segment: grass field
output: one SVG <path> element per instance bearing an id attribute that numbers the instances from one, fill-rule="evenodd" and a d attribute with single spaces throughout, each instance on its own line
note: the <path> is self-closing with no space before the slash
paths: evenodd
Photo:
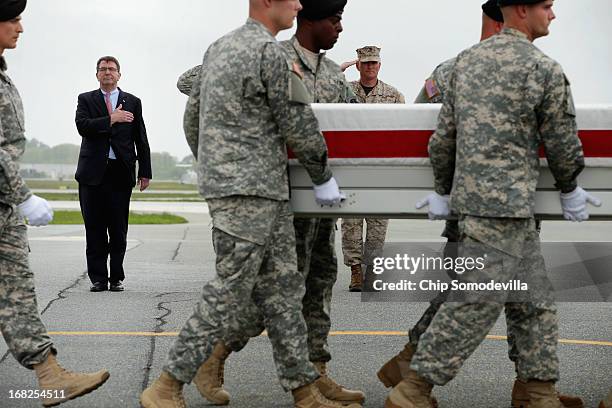
<path id="1" fill-rule="evenodd" d="M 155 214 L 147 214 L 130 212 L 129 219 L 129 224 L 136 225 L 143 225 L 178 224 L 183 224 L 188 222 L 185 218 L 175 215 L 167 213 Z M 78 211 L 65 211 L 61 210 L 54 212 L 54 218 L 51 224 L 56 225 L 74 225 L 83 224 L 82 214 Z"/>
<path id="2" fill-rule="evenodd" d="M 61 190 L 78 189 L 78 183 L 74 180 L 50 180 L 28 179 L 27 178 L 26 183 L 30 189 L 56 189 Z M 178 182 L 166 181 L 160 181 L 152 180 L 148 190 L 154 191 L 157 190 L 197 191 L 197 186 L 188 184 L 182 184 Z"/>
<path id="3" fill-rule="evenodd" d="M 200 202 L 204 201 L 200 195 L 196 193 L 192 194 L 178 193 L 179 194 L 149 193 L 141 193 L 133 193 L 131 199 L 133 201 L 153 201 L 176 202 Z M 35 194 L 50 201 L 78 201 L 78 193 L 67 192 L 63 193 L 59 189 L 58 192 L 49 193 L 43 192 L 38 192 Z"/>

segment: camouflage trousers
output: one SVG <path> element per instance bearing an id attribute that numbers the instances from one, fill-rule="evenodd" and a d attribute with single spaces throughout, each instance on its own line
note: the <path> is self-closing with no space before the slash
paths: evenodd
<path id="1" fill-rule="evenodd" d="M 435 315 L 438 311 L 441 305 L 447 300 L 448 292 L 441 292 L 431 301 L 429 306 L 418 321 L 409 332 L 410 343 L 416 348 L 421 336 L 429 326 Z M 446 221 L 444 232 L 440 234 L 448 240 L 444 250 L 444 257 L 457 257 L 457 245 L 459 241 L 459 222 L 454 220 Z M 507 329 L 508 354 L 509 358 L 512 362 L 517 363 L 519 354 L 514 339 L 515 335 L 511 331 L 513 326 L 508 326 Z M 539 235 L 541 229 L 541 221 L 536 219 L 536 230 Z M 449 272 L 450 279 L 456 279 L 454 272 Z"/>
<path id="2" fill-rule="evenodd" d="M 281 385 L 288 391 L 313 382 L 319 375 L 308 357 L 307 330 L 302 313 L 302 300 L 304 296 L 304 280 L 297 267 L 292 211 L 287 201 L 280 202 L 258 197 L 233 196 L 225 198 L 207 200 L 213 223 L 213 242 L 216 255 L 216 277 L 203 286 L 202 296 L 171 349 L 164 370 L 180 381 L 187 383 L 192 380 L 201 364 L 209 358 L 215 345 L 251 325 L 251 308 L 254 303 L 261 314 L 272 345 L 273 355 Z"/>
<path id="3" fill-rule="evenodd" d="M 559 377 L 559 371 L 557 354 L 558 324 L 551 286 L 547 277 L 534 220 L 476 218 L 464 217 L 459 223 L 460 239 L 459 255 L 464 257 L 473 255 L 465 248 L 478 247 L 487 254 L 486 268 L 478 273 L 467 272 L 459 278 L 463 282 L 506 282 L 512 279 L 519 279 L 530 282 L 527 302 L 504 302 L 503 297 L 493 301 L 454 301 L 449 298 L 439 302 L 424 332 L 419 336 L 411 331 L 411 343 L 414 336 L 419 344 L 410 367 L 433 384 L 443 385 L 453 379 L 465 361 L 482 342 L 504 308 L 511 351 L 510 356 L 515 363 L 518 379 L 525 380 L 556 381 Z"/>
<path id="4" fill-rule="evenodd" d="M 342 236 L 342 248 L 344 260 L 344 264 L 349 267 L 353 265 L 368 263 L 370 259 L 379 255 L 384 246 L 388 223 L 388 219 L 370 218 L 365 219 L 367 225 L 365 243 L 363 239 L 363 225 L 364 219 L 355 219 L 347 218 L 342 220 L 341 224 Z"/>
<path id="5" fill-rule="evenodd" d="M 328 344 L 328 338 L 331 327 L 331 308 L 332 290 L 337 278 L 337 261 L 335 251 L 335 231 L 336 219 L 300 218 L 294 218 L 296 241 L 297 261 L 298 269 L 304 278 L 306 291 L 302 303 L 302 310 L 308 331 L 308 346 L 310 362 L 327 362 L 331 360 L 331 356 Z M 230 335 L 226 340 L 227 346 L 233 351 L 240 351 L 248 342 L 251 337 L 259 336 L 264 329 L 263 317 L 254 304 L 250 310 L 250 326 L 242 328 L 242 331 Z"/>
<path id="6" fill-rule="evenodd" d="M 34 277 L 29 267 L 28 252 L 27 229 L 15 209 L 0 203 L 0 329 L 10 351 L 19 363 L 27 368 L 32 369 L 33 365 L 41 363 L 46 360 L 49 352 L 55 353 L 52 342 L 40 317 L 38 309 L 34 285 Z"/>

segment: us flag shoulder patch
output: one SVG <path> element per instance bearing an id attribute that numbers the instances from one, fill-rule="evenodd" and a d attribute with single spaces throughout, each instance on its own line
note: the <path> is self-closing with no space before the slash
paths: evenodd
<path id="1" fill-rule="evenodd" d="M 427 95 L 430 100 L 437 96 L 441 95 L 440 91 L 434 79 L 431 78 L 425 81 L 425 88 Z"/>

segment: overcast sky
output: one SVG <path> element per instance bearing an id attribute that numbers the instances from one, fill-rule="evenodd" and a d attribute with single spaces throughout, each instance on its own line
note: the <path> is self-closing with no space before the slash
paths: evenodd
<path id="1" fill-rule="evenodd" d="M 5 52 L 11 76 L 20 90 L 25 105 L 27 138 L 36 138 L 47 144 L 81 143 L 73 122 L 78 94 L 99 87 L 95 77 L 95 63 L 98 57 L 109 54 L 118 57 L 122 67 L 121 88 L 141 98 L 152 151 L 166 151 L 181 158 L 189 153 L 182 131 L 182 117 L 186 98 L 175 89 L 176 80 L 183 71 L 201 62 L 205 50 L 212 41 L 243 23 L 247 16 L 248 0 L 30 0 L 23 16 L 24 32 L 16 49 Z M 414 99 L 425 79 L 437 64 L 451 57 L 480 39 L 481 0 L 349 0 L 344 16 L 344 29 L 337 46 L 327 54 L 338 63 L 355 58 L 355 49 L 365 45 L 382 46 L 383 65 L 380 78 L 402 91 L 410 102 Z M 552 23 L 550 36 L 536 41 L 536 45 L 562 64 L 571 82 L 577 103 L 612 103 L 612 0 L 556 0 L 554 9 L 558 18 Z M 349 80 L 358 79 L 357 71 L 351 68 L 346 73 Z M 289 38 L 293 29 L 280 34 L 279 39 Z"/>

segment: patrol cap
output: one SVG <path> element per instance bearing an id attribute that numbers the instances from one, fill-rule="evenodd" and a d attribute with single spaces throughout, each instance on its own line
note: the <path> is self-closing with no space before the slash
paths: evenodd
<path id="1" fill-rule="evenodd" d="M 366 46 L 356 50 L 358 57 L 359 62 L 381 62 L 380 54 L 381 48 L 374 46 Z"/>
<path id="2" fill-rule="evenodd" d="M 11 20 L 19 16 L 24 10 L 26 6 L 26 0 L 0 0 L 0 21 L 2 22 Z"/>
<path id="3" fill-rule="evenodd" d="M 504 23 L 503 15 L 499 6 L 498 5 L 498 0 L 489 0 L 482 5 L 482 9 L 485 15 L 486 15 L 493 20 L 497 22 Z"/>
<path id="4" fill-rule="evenodd" d="M 530 5 L 539 3 L 544 1 L 546 0 L 498 0 L 498 3 L 499 7 L 504 7 L 514 5 Z"/>
<path id="5" fill-rule="evenodd" d="M 298 14 L 299 17 L 312 21 L 320 20 L 334 16 L 341 16 L 347 3 L 347 0 L 301 0 L 302 8 Z"/>

